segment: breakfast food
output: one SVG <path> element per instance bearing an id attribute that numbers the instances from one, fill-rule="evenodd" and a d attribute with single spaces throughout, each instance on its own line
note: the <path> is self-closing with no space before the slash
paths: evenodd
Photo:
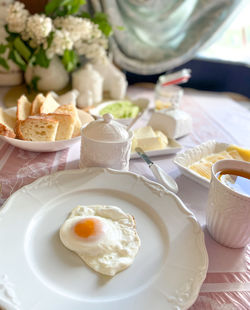
<path id="1" fill-rule="evenodd" d="M 0 135 L 6 136 L 11 138 L 15 138 L 16 137 L 15 130 L 16 118 L 8 114 L 0 107 Z"/>
<path id="2" fill-rule="evenodd" d="M 49 119 L 45 117 L 41 116 L 33 116 L 26 119 L 27 120 L 19 121 L 18 124 L 17 131 L 17 135 L 21 140 L 36 141 L 55 141 L 57 130 L 59 123 L 59 122 L 53 119 Z"/>
<path id="3" fill-rule="evenodd" d="M 216 173 L 216 176 L 220 182 L 227 186 L 234 191 L 244 195 L 246 195 L 250 197 L 250 173 L 246 171 L 231 169 L 226 169 L 220 171 Z"/>
<path id="4" fill-rule="evenodd" d="M 247 150 L 233 145 L 229 145 L 226 150 L 216 153 L 211 154 L 192 164 L 187 168 L 191 169 L 194 172 L 199 174 L 201 176 L 209 180 L 211 179 L 211 168 L 214 163 L 220 160 L 227 159 L 232 159 L 250 161 L 250 150 Z"/>
<path id="5" fill-rule="evenodd" d="M 157 130 L 155 131 L 151 126 L 147 126 L 145 127 L 139 128 L 135 130 L 134 131 L 134 135 L 132 143 L 132 152 L 134 152 L 136 147 L 139 147 L 146 151 L 154 150 L 158 150 L 166 148 L 168 144 L 168 139 L 166 135 L 161 131 Z"/>
<path id="6" fill-rule="evenodd" d="M 74 118 L 71 115 L 67 114 L 51 113 L 46 115 L 46 119 L 49 119 L 58 121 L 58 128 L 57 128 L 55 140 L 66 140 L 71 138 L 74 130 L 75 122 Z"/>
<path id="7" fill-rule="evenodd" d="M 99 112 L 101 116 L 107 113 L 108 113 L 112 114 L 114 118 L 122 119 L 123 118 L 133 118 L 137 116 L 137 115 L 140 111 L 140 109 L 138 105 L 136 105 L 129 101 L 121 101 L 114 103 L 110 104 L 105 107 Z"/>
<path id="8" fill-rule="evenodd" d="M 31 113 L 31 104 L 25 95 L 23 95 L 18 99 L 17 106 L 16 119 L 19 120 L 25 120 Z"/>
<path id="9" fill-rule="evenodd" d="M 39 110 L 40 114 L 45 114 L 52 113 L 60 106 L 53 97 L 50 93 L 48 94 L 47 94 L 45 98 L 42 102 Z"/>
<path id="10" fill-rule="evenodd" d="M 82 124 L 79 118 L 76 106 L 73 104 L 69 104 L 67 105 L 62 105 L 58 107 L 55 111 L 56 113 L 63 114 L 68 114 L 72 116 L 74 120 L 74 129 L 72 135 L 72 137 L 75 137 L 80 135 L 80 131 Z"/>
<path id="11" fill-rule="evenodd" d="M 174 109 L 176 110 L 163 110 L 154 112 L 151 117 L 148 123 L 148 125 L 158 130 L 160 130 L 166 133 L 168 137 L 172 139 L 176 139 L 186 135 L 190 133 L 192 130 L 192 119 L 190 115 L 184 111 L 183 111 L 179 109 Z"/>
<path id="12" fill-rule="evenodd" d="M 31 115 L 35 115 L 40 113 L 40 108 L 42 104 L 45 100 L 45 96 L 44 98 L 43 94 L 38 94 L 32 103 L 31 110 Z"/>
<path id="13" fill-rule="evenodd" d="M 65 247 L 78 254 L 87 265 L 96 271 L 102 274 L 112 276 L 131 265 L 132 264 L 140 246 L 140 239 L 137 233 L 134 219 L 131 215 L 124 212 L 119 208 L 115 206 L 97 205 L 79 206 L 75 207 L 68 218 L 60 228 L 60 238 Z"/>
<path id="14" fill-rule="evenodd" d="M 23 95 L 18 99 L 16 111 L 14 110 L 6 112 L 0 108 L 0 135 L 7 136 L 7 137 L 30 141 L 46 141 L 67 140 L 80 135 L 81 126 L 94 120 L 94 118 L 87 112 L 77 109 L 74 104 L 59 105 L 50 91 L 45 97 L 43 94 L 38 94 L 31 104 L 25 95 Z"/>

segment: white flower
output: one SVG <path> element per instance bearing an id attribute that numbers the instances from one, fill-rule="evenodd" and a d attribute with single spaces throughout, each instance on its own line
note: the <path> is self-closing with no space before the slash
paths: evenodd
<path id="1" fill-rule="evenodd" d="M 94 63 L 97 61 L 102 61 L 105 57 L 106 59 L 106 51 L 103 47 L 96 43 L 84 42 L 82 42 L 78 41 L 75 46 L 76 48 L 76 50 L 79 55 L 83 55 Z"/>
<path id="2" fill-rule="evenodd" d="M 55 55 L 61 55 L 61 57 L 66 49 L 71 50 L 72 50 L 73 46 L 73 42 L 72 40 L 69 32 L 64 30 L 56 30 L 54 34 L 53 40 L 51 45 L 49 49 L 47 51 L 47 55 L 50 59 L 51 58 Z"/>
<path id="3" fill-rule="evenodd" d="M 46 39 L 52 30 L 53 24 L 52 25 L 52 20 L 44 15 L 40 15 L 37 14 L 30 16 L 27 21 L 27 26 L 24 32 L 23 33 L 22 38 L 27 40 L 29 37 L 32 41 L 32 45 L 34 45 L 34 47 L 38 46 L 46 41 Z"/>
<path id="4" fill-rule="evenodd" d="M 93 27 L 92 35 L 92 39 L 98 39 L 102 37 L 103 35 L 101 30 L 100 30 L 98 25 L 96 24 L 94 24 Z"/>
<path id="5" fill-rule="evenodd" d="M 59 17 L 54 20 L 54 26 L 61 29 L 65 30 L 69 32 L 72 40 L 75 42 L 81 39 L 86 40 L 90 39 L 93 35 L 94 25 L 89 19 L 86 19 L 78 17 L 70 16 L 66 16 L 68 17 Z"/>
<path id="6" fill-rule="evenodd" d="M 9 31 L 13 32 L 20 33 L 25 30 L 26 24 L 27 19 L 29 15 L 29 12 L 25 9 L 24 8 L 24 4 L 17 1 L 15 2 L 9 6 L 7 17 L 6 19 Z"/>

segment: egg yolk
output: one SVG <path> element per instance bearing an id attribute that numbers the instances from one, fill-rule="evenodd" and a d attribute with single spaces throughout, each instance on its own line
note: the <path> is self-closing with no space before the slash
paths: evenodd
<path id="1" fill-rule="evenodd" d="M 88 238 L 88 237 L 97 235 L 99 228 L 98 230 L 98 225 L 99 227 L 101 223 L 98 223 L 98 221 L 94 219 L 84 219 L 80 221 L 74 226 L 74 231 L 76 234 L 77 235 L 82 238 Z"/>

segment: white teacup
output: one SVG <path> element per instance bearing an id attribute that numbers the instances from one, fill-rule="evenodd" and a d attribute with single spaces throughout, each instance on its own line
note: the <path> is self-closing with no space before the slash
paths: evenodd
<path id="1" fill-rule="evenodd" d="M 208 231 L 214 239 L 222 245 L 234 248 L 240 248 L 246 246 L 250 241 L 250 196 L 242 194 L 233 190 L 221 182 L 216 176 L 217 173 L 224 170 L 234 170 L 243 171 L 250 174 L 250 163 L 236 160 L 222 160 L 215 163 L 212 167 L 212 175 L 209 192 L 208 205 L 206 211 L 206 222 Z"/>

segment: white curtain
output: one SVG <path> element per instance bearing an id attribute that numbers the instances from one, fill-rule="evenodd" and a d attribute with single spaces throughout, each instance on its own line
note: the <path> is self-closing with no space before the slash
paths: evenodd
<path id="1" fill-rule="evenodd" d="M 170 70 L 184 63 L 193 58 L 196 53 L 205 45 L 222 32 L 238 12 L 249 0 L 98 0 L 90 0 L 89 2 L 92 10 L 105 12 L 108 16 L 114 30 L 114 35 L 110 40 L 114 61 L 122 68 L 133 73 L 144 74 L 155 74 Z M 122 26 L 123 30 L 117 29 L 117 26 Z"/>

